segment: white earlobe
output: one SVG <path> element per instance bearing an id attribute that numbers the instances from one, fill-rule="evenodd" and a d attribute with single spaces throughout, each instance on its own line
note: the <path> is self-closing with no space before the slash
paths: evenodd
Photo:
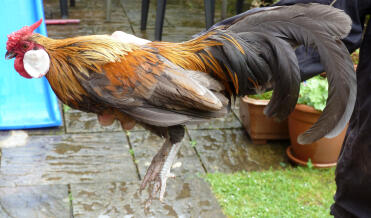
<path id="1" fill-rule="evenodd" d="M 29 75 L 34 78 L 40 78 L 45 75 L 49 71 L 50 63 L 50 59 L 46 51 L 42 49 L 38 49 L 40 50 L 31 50 L 26 52 L 23 59 L 24 68 Z"/>

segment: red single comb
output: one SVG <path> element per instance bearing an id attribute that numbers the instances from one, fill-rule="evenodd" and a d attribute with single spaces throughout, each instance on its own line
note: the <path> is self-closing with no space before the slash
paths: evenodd
<path id="1" fill-rule="evenodd" d="M 24 37 L 32 34 L 41 24 L 43 19 L 41 17 L 41 19 L 30 26 L 25 26 L 23 27 L 19 30 L 8 35 L 7 50 L 9 50 L 16 45 L 18 41 Z"/>
<path id="2" fill-rule="evenodd" d="M 41 24 L 43 20 L 42 17 L 41 19 L 33 24 L 29 27 L 30 29 L 31 31 L 32 29 L 31 33 L 37 29 Z"/>

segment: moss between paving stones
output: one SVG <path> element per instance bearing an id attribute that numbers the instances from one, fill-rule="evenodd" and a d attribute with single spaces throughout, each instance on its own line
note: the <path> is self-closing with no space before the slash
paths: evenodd
<path id="1" fill-rule="evenodd" d="M 256 172 L 240 172 L 232 174 L 215 173 L 206 175 L 206 179 L 211 185 L 213 191 L 223 209 L 223 212 L 229 217 L 330 217 L 329 213 L 336 187 L 334 179 L 334 169 L 312 169 L 300 167 L 296 168 L 289 167 L 283 170 L 272 170 Z"/>

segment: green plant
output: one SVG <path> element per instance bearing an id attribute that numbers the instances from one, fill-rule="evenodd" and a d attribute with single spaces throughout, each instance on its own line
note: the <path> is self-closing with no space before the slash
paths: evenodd
<path id="1" fill-rule="evenodd" d="M 313 168 L 313 164 L 310 158 L 308 158 L 307 165 L 308 168 L 311 169 Z"/>
<path id="2" fill-rule="evenodd" d="M 267 92 L 261 94 L 251 95 L 247 96 L 254 99 L 263 100 L 270 100 L 272 96 L 272 91 L 269 91 Z"/>
<path id="3" fill-rule="evenodd" d="M 302 82 L 300 88 L 300 92 L 298 102 L 300 104 L 304 104 L 312 107 L 317 110 L 321 111 L 325 108 L 328 95 L 328 84 L 327 79 L 319 75 L 318 75 L 306 81 Z"/>
<path id="4" fill-rule="evenodd" d="M 318 75 L 306 81 L 302 82 L 300 86 L 300 90 L 298 102 L 300 104 L 304 104 L 312 107 L 316 109 L 317 110 L 321 111 L 325 108 L 328 94 L 328 83 L 326 78 L 319 75 Z M 272 91 L 267 92 L 261 94 L 251 95 L 247 96 L 254 99 L 263 100 L 270 100 L 272 96 Z"/>
<path id="5" fill-rule="evenodd" d="M 71 108 L 67 105 L 63 104 L 63 110 L 64 112 L 68 112 Z"/>
<path id="6" fill-rule="evenodd" d="M 193 141 L 189 141 L 189 142 L 191 146 L 191 147 L 195 147 L 197 145 L 197 141 L 191 140 Z"/>
<path id="7" fill-rule="evenodd" d="M 71 203 L 74 199 L 72 193 L 70 193 L 68 194 L 69 200 Z"/>
<path id="8" fill-rule="evenodd" d="M 354 64 L 354 65 L 358 65 L 359 59 L 359 49 L 358 49 L 354 51 L 351 55 L 352 60 Z"/>

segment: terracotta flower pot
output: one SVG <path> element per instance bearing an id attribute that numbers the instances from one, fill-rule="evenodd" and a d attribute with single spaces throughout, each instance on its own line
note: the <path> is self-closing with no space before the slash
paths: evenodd
<path id="1" fill-rule="evenodd" d="M 297 104 L 295 109 L 290 115 L 288 120 L 289 126 L 290 139 L 292 145 L 287 149 L 287 153 L 290 159 L 298 164 L 302 165 L 306 165 L 309 157 L 314 167 L 328 167 L 335 166 L 338 158 L 345 135 L 347 127 L 337 136 L 331 139 L 327 138 L 322 138 L 311 144 L 306 145 L 302 145 L 297 143 L 297 137 L 306 130 L 310 128 L 318 119 L 322 112 L 317 111 L 313 108 L 307 105 Z"/>
<path id="2" fill-rule="evenodd" d="M 247 97 L 240 98 L 240 115 L 242 122 L 244 126 L 251 138 L 254 144 L 266 144 L 267 140 L 278 139 L 289 139 L 288 129 L 288 125 L 287 120 L 280 122 L 278 122 L 264 115 L 263 112 L 264 107 L 268 104 L 269 100 L 258 100 L 250 98 L 246 96 Z"/>

